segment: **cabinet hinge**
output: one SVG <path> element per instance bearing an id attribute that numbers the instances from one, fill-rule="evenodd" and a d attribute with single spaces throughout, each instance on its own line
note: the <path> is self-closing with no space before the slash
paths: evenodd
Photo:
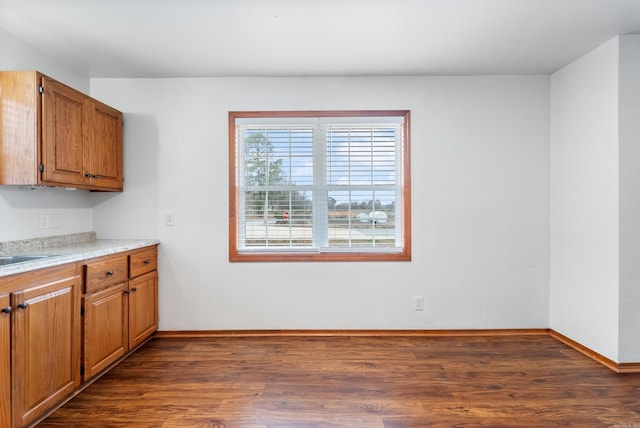
<path id="1" fill-rule="evenodd" d="M 83 306 L 81 306 L 80 313 L 81 316 L 84 316 L 85 314 L 85 307 Z"/>
<path id="2" fill-rule="evenodd" d="M 80 368 L 80 375 L 84 375 L 85 371 L 84 365 L 81 365 Z"/>
<path id="3" fill-rule="evenodd" d="M 44 168 L 44 164 L 40 163 L 39 166 L 39 170 L 40 172 L 44 172 L 45 166 Z"/>
<path id="4" fill-rule="evenodd" d="M 38 92 L 41 94 L 43 94 L 45 90 L 44 86 L 40 85 L 38 88 Z"/>

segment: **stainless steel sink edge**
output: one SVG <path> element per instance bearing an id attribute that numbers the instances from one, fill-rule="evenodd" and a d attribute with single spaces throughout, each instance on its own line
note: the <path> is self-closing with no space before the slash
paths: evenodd
<path id="1" fill-rule="evenodd" d="M 40 260 L 49 258 L 57 256 L 55 255 L 4 255 L 0 257 L 0 266 L 4 266 L 13 264 L 22 263 Z"/>

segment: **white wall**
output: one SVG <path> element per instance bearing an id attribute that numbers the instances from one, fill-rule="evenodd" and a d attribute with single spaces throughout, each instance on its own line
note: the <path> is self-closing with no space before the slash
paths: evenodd
<path id="1" fill-rule="evenodd" d="M 618 200 L 618 38 L 616 38 L 565 67 L 551 76 L 551 260 L 550 268 L 551 279 L 550 327 L 613 360 L 618 362 L 618 265 L 619 261 L 618 240 Z"/>
<path id="2" fill-rule="evenodd" d="M 41 189 L 37 191 L 30 191 L 18 186 L 0 186 L 0 241 L 15 240 L 90 231 L 92 230 L 92 209 L 89 191 L 68 191 L 60 189 Z M 0 70 L 38 70 L 62 82 L 83 92 L 88 93 L 89 87 L 89 78 L 72 70 L 31 46 L 0 29 Z M 51 214 L 55 220 L 53 229 L 39 229 L 39 214 Z"/>
<path id="3" fill-rule="evenodd" d="M 548 326 L 549 94 L 549 76 L 493 77 L 279 78 L 107 79 L 91 79 L 91 94 L 125 112 L 125 190 L 124 194 L 91 194 L 95 204 L 94 227 L 100 237 L 156 237 L 160 239 L 160 330 L 217 329 L 300 329 L 543 328 Z M 394 263 L 228 263 L 228 110 L 342 109 L 408 109 L 412 111 L 413 262 Z M 425 312 L 413 312 L 413 296 L 425 296 Z M 163 226 L 163 212 L 176 212 L 176 227 Z"/>
<path id="4" fill-rule="evenodd" d="M 270 78 L 152 79 L 89 79 L 0 29 L 0 69 L 35 69 L 115 106 L 125 112 L 125 193 L 96 194 L 58 189 L 27 190 L 19 187 L 0 187 L 0 241 L 96 230 L 100 238 L 160 237 L 161 329 L 424 328 L 523 328 L 550 327 L 618 362 L 640 361 L 640 290 L 636 285 L 640 280 L 640 229 L 636 224 L 640 211 L 640 150 L 635 143 L 640 135 L 640 40 L 637 35 L 617 38 L 548 77 Z M 361 263 L 231 264 L 227 262 L 227 114 L 228 110 L 293 109 L 377 109 L 412 109 L 413 223 L 414 261 L 409 263 Z M 56 229 L 42 230 L 37 226 L 40 213 L 53 213 Z M 177 212 L 177 226 L 165 227 L 161 219 L 165 211 Z M 425 296 L 426 311 L 412 311 L 413 296 Z"/>
<path id="5" fill-rule="evenodd" d="M 640 187 L 640 117 L 640 36 L 620 36 L 619 137 L 620 151 L 619 156 L 620 170 L 619 174 L 620 186 L 620 288 L 619 297 L 620 353 L 619 358 L 620 362 L 640 362 Z"/>

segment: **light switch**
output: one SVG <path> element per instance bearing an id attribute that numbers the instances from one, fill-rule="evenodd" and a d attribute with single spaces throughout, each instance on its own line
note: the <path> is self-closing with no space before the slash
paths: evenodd
<path id="1" fill-rule="evenodd" d="M 166 212 L 165 215 L 165 225 L 168 226 L 175 226 L 175 212 Z"/>

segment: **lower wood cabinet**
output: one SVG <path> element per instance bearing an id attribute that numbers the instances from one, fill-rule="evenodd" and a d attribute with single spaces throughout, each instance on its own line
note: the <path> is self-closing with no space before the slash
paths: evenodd
<path id="1" fill-rule="evenodd" d="M 85 380 L 92 377 L 123 356 L 128 351 L 127 314 L 126 306 L 127 302 L 126 292 L 128 284 L 122 283 L 112 287 L 89 295 L 84 298 L 84 374 Z"/>
<path id="2" fill-rule="evenodd" d="M 16 428 L 28 426 L 43 418 L 54 408 L 82 387 L 84 382 L 104 371 L 150 337 L 158 328 L 158 301 L 157 251 L 155 246 L 90 260 L 86 262 L 75 262 L 8 276 L 0 277 L 0 428 Z"/>
<path id="3" fill-rule="evenodd" d="M 128 312 L 129 328 L 129 347 L 133 348 L 137 346 L 145 340 L 158 329 L 158 291 L 157 272 L 153 271 L 129 281 L 129 308 Z"/>
<path id="4" fill-rule="evenodd" d="M 83 299 L 84 317 L 84 358 L 83 367 L 84 379 L 87 380 L 99 373 L 150 337 L 158 329 L 158 296 L 157 251 L 155 247 L 134 252 L 124 259 L 120 256 L 109 256 L 89 261 L 85 266 L 85 294 Z M 128 276 L 123 276 L 122 272 L 129 272 Z"/>
<path id="5" fill-rule="evenodd" d="M 12 308 L 10 305 L 10 298 L 8 293 L 0 293 L 0 385 L 0 396 L 3 400 L 0 400 L 0 427 L 4 428 L 10 426 L 11 416 L 11 398 L 10 367 L 10 319 Z"/>
<path id="6" fill-rule="evenodd" d="M 10 280 L 28 287 L 10 293 L 11 321 L 11 395 L 11 426 L 21 427 L 33 422 L 70 394 L 80 385 L 81 379 L 80 371 L 81 329 L 79 306 L 80 301 L 81 279 L 76 263 L 64 265 L 14 276 Z"/>

